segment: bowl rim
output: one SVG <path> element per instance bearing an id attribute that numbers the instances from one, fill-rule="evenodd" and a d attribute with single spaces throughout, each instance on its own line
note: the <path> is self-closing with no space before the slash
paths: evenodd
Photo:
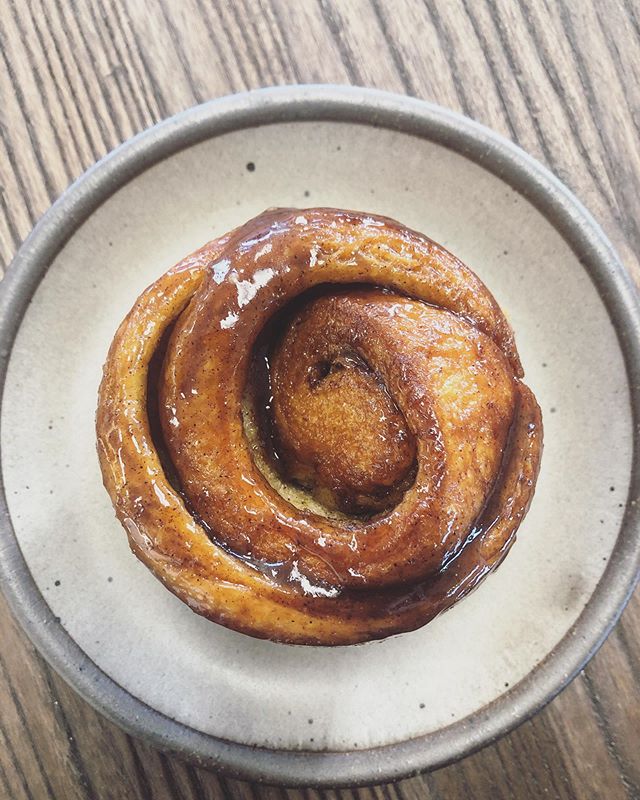
<path id="1" fill-rule="evenodd" d="M 398 743 L 354 751 L 288 751 L 255 747 L 217 738 L 169 718 L 127 692 L 89 659 L 53 614 L 31 576 L 14 533 L 0 473 L 0 579 L 5 596 L 25 632 L 50 665 L 94 708 L 130 733 L 196 763 L 242 779 L 281 785 L 327 787 L 368 785 L 402 778 L 449 764 L 496 740 L 536 713 L 575 677 L 602 644 L 628 601 L 640 574 L 640 471 L 637 466 L 640 441 L 640 393 L 632 390 L 640 384 L 640 300 L 637 288 L 595 220 L 571 192 L 551 172 L 510 141 L 466 117 L 425 101 L 374 89 L 319 84 L 271 87 L 219 98 L 188 109 L 153 126 L 117 147 L 75 181 L 42 217 L 19 250 L 0 285 L 0 390 L 2 394 L 14 340 L 29 302 L 53 260 L 75 232 L 101 204 L 132 179 L 160 161 L 201 141 L 238 130 L 274 123 L 305 121 L 334 121 L 362 124 L 412 134 L 458 152 L 499 177 L 534 205 L 567 241 L 591 278 L 615 326 L 628 377 L 634 430 L 630 488 L 620 529 L 611 558 L 587 605 L 563 639 L 526 677 L 500 697 L 465 718 L 436 731 Z"/>

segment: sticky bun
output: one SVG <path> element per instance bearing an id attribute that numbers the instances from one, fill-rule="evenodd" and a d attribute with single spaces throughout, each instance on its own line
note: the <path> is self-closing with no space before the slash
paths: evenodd
<path id="1" fill-rule="evenodd" d="M 143 292 L 116 333 L 105 364 L 97 414 L 98 449 L 104 482 L 134 553 L 176 595 L 198 613 L 225 626 L 258 637 L 298 644 L 342 645 L 380 638 L 420 627 L 468 593 L 505 557 L 532 499 L 542 448 L 541 413 L 526 384 L 511 329 L 489 290 L 474 273 L 440 245 L 390 219 L 364 213 L 316 208 L 272 209 L 188 256 Z"/>

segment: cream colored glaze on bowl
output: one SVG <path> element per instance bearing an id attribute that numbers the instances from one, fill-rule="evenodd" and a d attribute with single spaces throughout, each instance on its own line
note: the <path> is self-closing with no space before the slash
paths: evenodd
<path id="1" fill-rule="evenodd" d="M 486 705 L 520 680 L 552 650 L 581 612 L 602 573 L 615 542 L 626 496 L 631 459 L 631 425 L 627 381 L 613 326 L 586 273 L 560 235 L 533 207 L 499 180 L 460 155 L 405 134 L 341 123 L 294 123 L 232 133 L 194 147 L 156 165 L 108 200 L 68 243 L 44 278 L 27 312 L 12 353 L 2 412 L 3 468 L 9 507 L 19 544 L 41 592 L 72 637 L 103 671 L 146 704 L 196 729 L 234 741 L 270 747 L 347 750 L 397 742 L 436 730 Z M 328 649 L 291 647 L 252 639 L 202 620 L 164 589 L 130 553 L 100 480 L 93 435 L 95 403 L 102 363 L 115 328 L 141 290 L 186 253 L 267 207 L 311 204 L 358 208 L 392 216 L 440 241 L 474 269 L 492 291 L 512 322 L 529 384 L 537 395 L 545 418 L 545 451 L 536 496 L 508 559 L 476 592 L 422 630 L 363 646 Z"/>

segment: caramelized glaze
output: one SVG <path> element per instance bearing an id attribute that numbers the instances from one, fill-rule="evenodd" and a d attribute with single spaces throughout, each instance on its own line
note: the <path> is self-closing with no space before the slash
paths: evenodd
<path id="1" fill-rule="evenodd" d="M 142 294 L 116 334 L 105 365 L 97 416 L 98 448 L 105 484 L 134 551 L 166 586 L 199 613 L 236 630 L 279 641 L 308 644 L 346 644 L 379 638 L 421 626 L 472 589 L 506 555 L 533 495 L 542 446 L 541 415 L 535 399 L 524 383 L 512 332 L 490 292 L 469 269 L 435 242 L 386 218 L 331 209 L 272 209 L 182 261 Z"/>

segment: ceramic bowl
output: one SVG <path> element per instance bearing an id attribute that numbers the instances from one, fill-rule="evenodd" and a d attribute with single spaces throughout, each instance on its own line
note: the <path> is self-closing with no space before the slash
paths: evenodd
<path id="1" fill-rule="evenodd" d="M 637 577 L 639 560 L 638 507 L 639 309 L 635 288 L 596 223 L 563 185 L 517 147 L 474 122 L 424 102 L 365 89 L 310 86 L 263 90 L 213 101 L 169 119 L 118 148 L 76 182 L 48 212 L 21 249 L 2 284 L 0 294 L 2 519 L 0 566 L 4 590 L 24 628 L 53 667 L 96 708 L 134 734 L 199 762 L 246 778 L 293 785 L 371 784 L 449 763 L 512 729 L 556 694 L 595 652 L 621 612 Z M 132 556 L 101 481 L 95 449 L 94 414 L 101 369 L 113 332 L 141 290 L 185 254 L 269 206 L 313 206 L 352 208 L 389 215 L 439 241 L 468 263 L 490 287 L 512 323 L 529 384 L 543 407 L 545 447 L 536 496 L 508 559 L 474 593 L 421 630 L 362 646 L 331 648 L 294 647 L 256 640 L 207 622 L 175 598 Z"/>

